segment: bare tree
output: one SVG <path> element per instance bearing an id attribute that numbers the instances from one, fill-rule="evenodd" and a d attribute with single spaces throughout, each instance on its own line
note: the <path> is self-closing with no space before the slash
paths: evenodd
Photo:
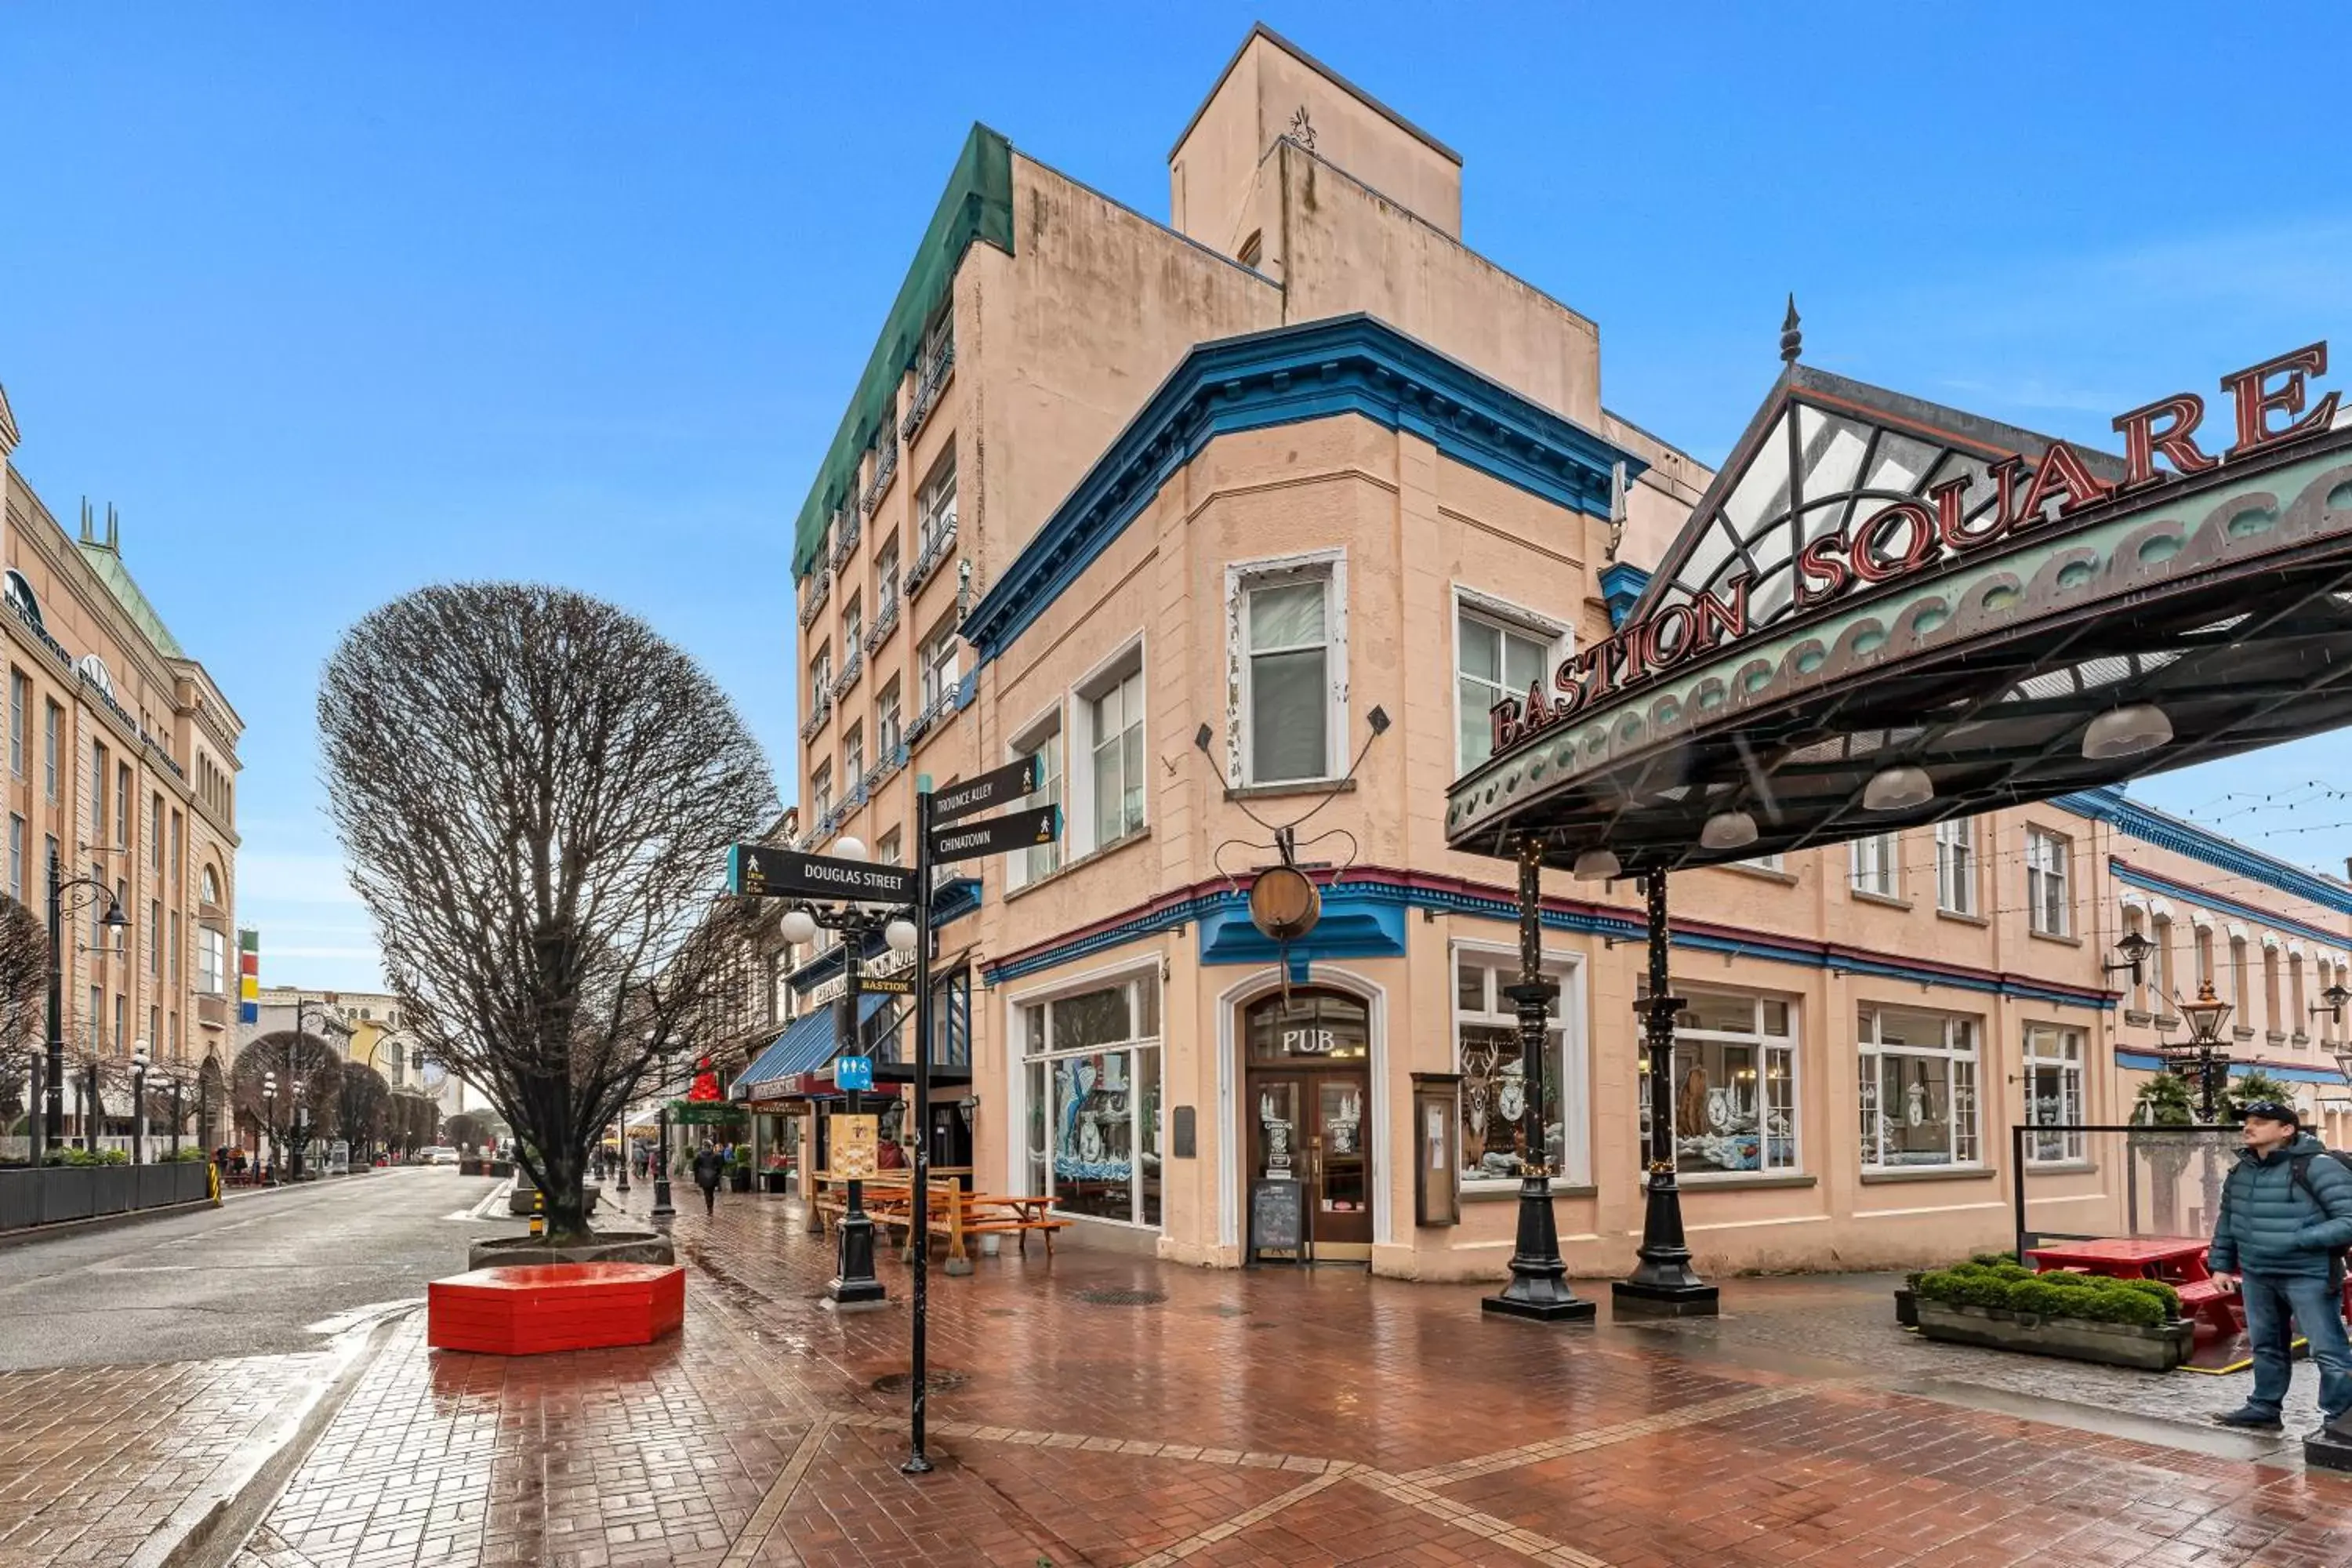
<path id="1" fill-rule="evenodd" d="M 387 1142 L 404 1156 L 435 1142 L 440 1120 L 439 1106 L 430 1096 L 406 1089 L 393 1091 L 386 1109 Z"/>
<path id="2" fill-rule="evenodd" d="M 24 1119 L 29 1155 L 33 1117 L 41 1108 L 29 1103 L 37 1060 L 46 1075 L 46 1006 L 50 952 L 43 922 L 16 899 L 0 894 L 0 1132 Z"/>
<path id="3" fill-rule="evenodd" d="M 534 584 L 458 584 L 421 589 L 376 610 L 348 633 L 326 671 L 319 703 L 328 793 L 359 893 L 373 913 L 389 978 L 426 1053 L 485 1092 L 516 1134 L 521 1162 L 546 1196 L 549 1231 L 558 1240 L 583 1236 L 586 1152 L 661 1054 L 700 1051 L 706 998 L 722 981 L 721 943 L 689 940 L 707 924 L 728 846 L 755 834 L 775 807 L 765 759 L 720 689 L 685 655 L 633 616 L 579 594 Z"/>
<path id="4" fill-rule="evenodd" d="M 301 1142 L 334 1137 L 341 1127 L 341 1086 L 348 1064 L 331 1043 L 315 1035 L 282 1029 L 257 1037 L 239 1050 L 229 1080 L 230 1105 L 241 1129 L 268 1135 L 274 1146 L 285 1152 L 293 1148 L 297 1105 L 308 1109 L 308 1134 Z M 264 1093 L 270 1074 L 277 1079 L 274 1100 Z"/>
<path id="5" fill-rule="evenodd" d="M 392 1110 L 393 1088 L 384 1075 L 372 1065 L 345 1061 L 337 1092 L 338 1134 L 352 1142 L 355 1160 L 385 1136 Z"/>

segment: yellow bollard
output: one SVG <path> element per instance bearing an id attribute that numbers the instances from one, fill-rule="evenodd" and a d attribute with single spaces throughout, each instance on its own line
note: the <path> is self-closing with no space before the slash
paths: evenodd
<path id="1" fill-rule="evenodd" d="M 544 1212 L 544 1193 L 535 1190 L 532 1195 L 532 1210 L 529 1224 L 529 1235 L 535 1238 L 543 1238 L 546 1234 L 546 1223 Z"/>

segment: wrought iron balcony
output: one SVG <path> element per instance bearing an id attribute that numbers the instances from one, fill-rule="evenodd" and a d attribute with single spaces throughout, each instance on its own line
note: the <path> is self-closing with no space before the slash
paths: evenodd
<path id="1" fill-rule="evenodd" d="M 894 437 L 882 449 L 872 479 L 860 498 L 858 510 L 865 516 L 871 516 L 895 476 L 898 462 L 898 444 Z"/>
<path id="2" fill-rule="evenodd" d="M 862 645 L 865 651 L 869 654 L 874 653 L 898 624 L 900 598 L 894 593 L 878 608 L 873 624 L 865 634 Z"/>
<path id="3" fill-rule="evenodd" d="M 915 562 L 906 574 L 903 584 L 904 595 L 911 598 L 952 551 L 958 531 L 956 515 L 950 510 L 938 527 L 927 531 Z"/>
<path id="4" fill-rule="evenodd" d="M 859 650 L 854 648 L 849 651 L 845 664 L 829 687 L 829 697 L 836 701 L 855 687 L 863 673 L 863 656 Z"/>
<path id="5" fill-rule="evenodd" d="M 866 784 L 869 790 L 877 790 L 906 766 L 909 754 L 908 745 L 902 741 L 882 752 L 872 770 L 866 774 Z"/>
<path id="6" fill-rule="evenodd" d="M 900 426 L 899 435 L 910 443 L 939 402 L 954 363 L 954 342 L 950 336 L 921 368 L 912 403 Z"/>
<path id="7" fill-rule="evenodd" d="M 821 731 L 831 716 L 833 706 L 832 695 L 828 692 L 820 695 L 814 709 L 803 720 L 799 730 L 799 738 L 804 743 Z"/>
<path id="8" fill-rule="evenodd" d="M 834 581 L 834 572 L 828 567 L 814 572 L 803 585 L 798 613 L 798 624 L 803 630 L 811 625 L 829 599 Z"/>
<path id="9" fill-rule="evenodd" d="M 843 567 L 854 552 L 861 538 L 862 515 L 857 510 L 845 509 L 835 514 L 831 526 L 834 542 L 828 562 L 836 572 Z"/>

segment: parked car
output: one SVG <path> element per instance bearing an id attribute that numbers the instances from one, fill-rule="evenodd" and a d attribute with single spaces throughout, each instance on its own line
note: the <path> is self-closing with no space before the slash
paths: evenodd
<path id="1" fill-rule="evenodd" d="M 426 1151 L 426 1163 L 437 1166 L 443 1165 L 455 1166 L 460 1163 L 460 1155 L 456 1149 L 445 1146 L 437 1146 Z"/>

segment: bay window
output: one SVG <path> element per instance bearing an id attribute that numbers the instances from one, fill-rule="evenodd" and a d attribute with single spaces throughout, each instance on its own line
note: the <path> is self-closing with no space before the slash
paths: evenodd
<path id="1" fill-rule="evenodd" d="M 1024 1177 L 1031 1194 L 1053 1197 L 1059 1210 L 1129 1224 L 1158 1226 L 1161 1213 L 1160 1121 L 1160 995 L 1155 970 L 1078 993 L 1018 1007 L 1018 1031 L 1023 1048 L 1026 1138 Z"/>
<path id="2" fill-rule="evenodd" d="M 1859 1010 L 1859 1106 L 1863 1166 L 1872 1168 L 1973 1165 L 1981 1162 L 1979 1112 L 1979 1026 L 1976 1018 L 1867 1005 Z"/>

